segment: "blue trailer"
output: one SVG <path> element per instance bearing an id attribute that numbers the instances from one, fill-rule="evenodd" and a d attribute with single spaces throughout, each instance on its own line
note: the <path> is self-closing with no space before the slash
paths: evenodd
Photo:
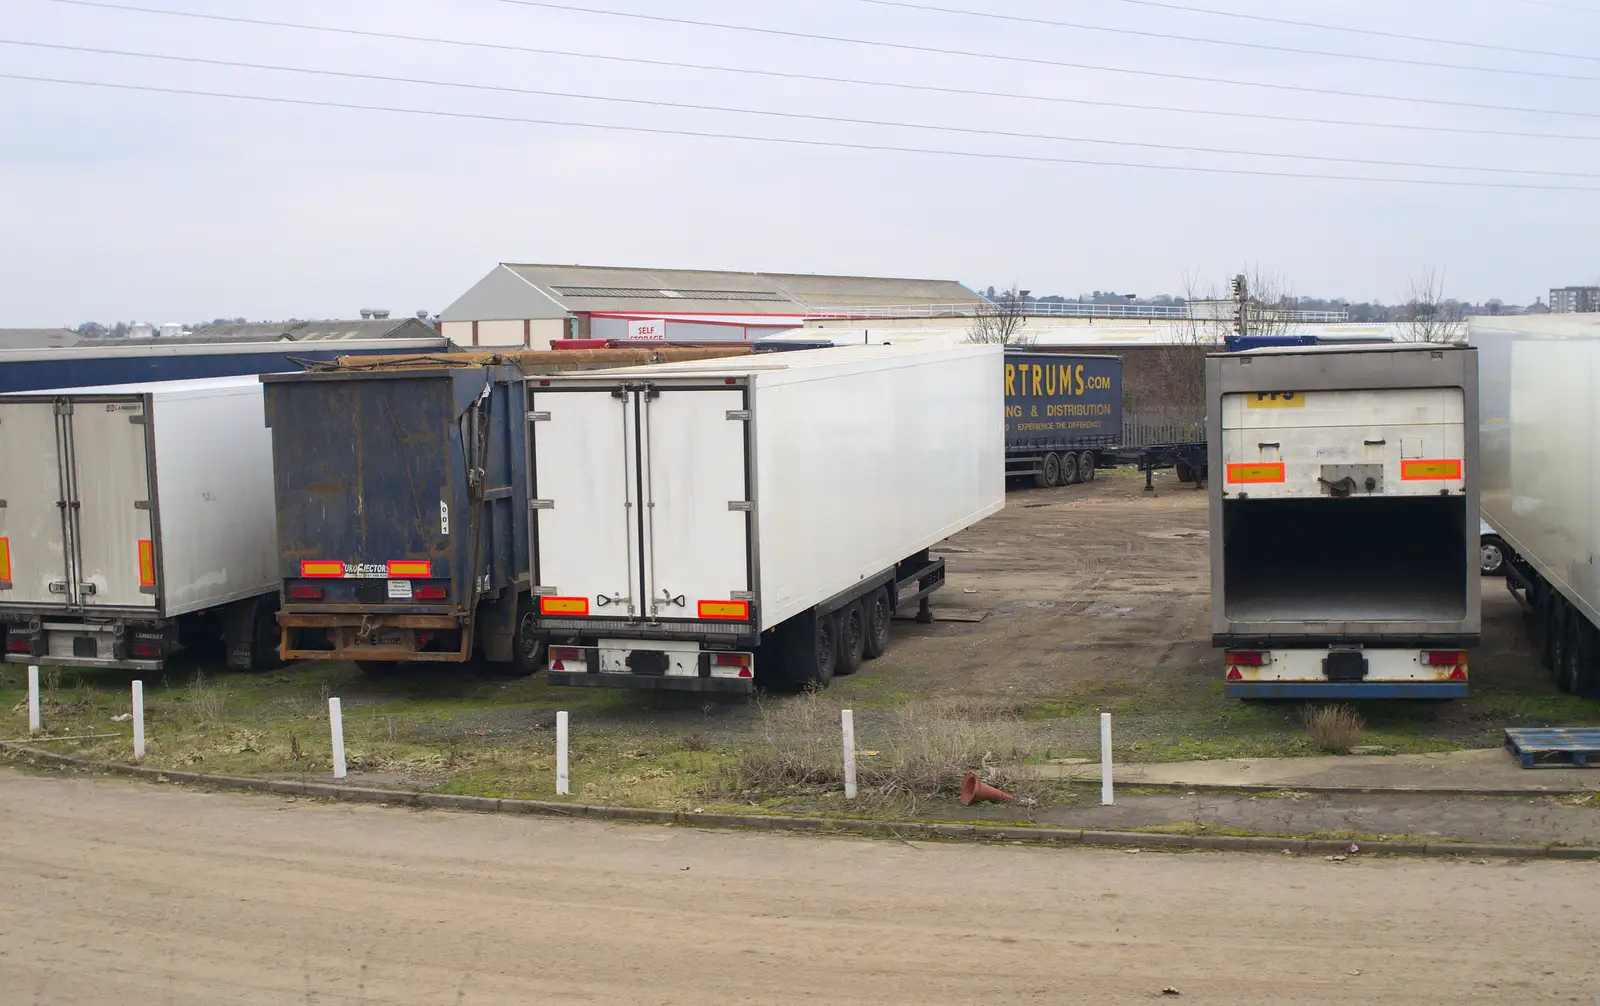
<path id="1" fill-rule="evenodd" d="M 97 345 L 91 341 L 74 347 L 0 351 L 0 393 L 87 387 L 98 387 L 298 371 L 301 361 L 327 362 L 344 355 L 408 355 L 451 351 L 449 340 L 438 338 L 359 339 L 306 342 L 192 342 L 160 339 Z"/>
<path id="2" fill-rule="evenodd" d="M 400 661 L 461 663 L 480 655 L 530 674 L 540 665 L 544 651 L 530 604 L 526 393 L 521 369 L 494 363 L 476 366 L 340 370 L 264 376 L 266 421 L 272 432 L 281 604 L 282 657 L 286 659 L 349 659 L 370 670 Z"/>
<path id="3" fill-rule="evenodd" d="M 1007 350 L 1004 357 L 1006 477 L 1031 477 L 1040 488 L 1093 480 L 1096 469 L 1106 462 L 1114 463 L 1122 432 L 1122 361 L 1118 357 Z"/>

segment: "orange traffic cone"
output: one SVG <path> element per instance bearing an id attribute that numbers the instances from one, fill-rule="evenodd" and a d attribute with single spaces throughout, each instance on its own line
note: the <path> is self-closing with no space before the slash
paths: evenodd
<path id="1" fill-rule="evenodd" d="M 980 781 L 975 772 L 969 772 L 963 780 L 960 801 L 963 805 L 970 805 L 975 802 L 1003 802 L 1012 800 L 1013 796 L 987 784 Z"/>

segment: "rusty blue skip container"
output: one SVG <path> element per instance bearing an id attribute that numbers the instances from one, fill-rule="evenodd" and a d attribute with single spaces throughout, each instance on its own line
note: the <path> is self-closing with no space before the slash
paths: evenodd
<path id="1" fill-rule="evenodd" d="M 479 652 L 487 659 L 534 672 L 543 656 L 529 603 L 529 521 L 526 506 L 527 434 L 523 373 L 513 365 L 435 366 L 263 375 L 266 421 L 272 436 L 281 596 L 282 656 L 287 659 L 352 659 L 369 671 L 399 661 L 461 663 Z"/>

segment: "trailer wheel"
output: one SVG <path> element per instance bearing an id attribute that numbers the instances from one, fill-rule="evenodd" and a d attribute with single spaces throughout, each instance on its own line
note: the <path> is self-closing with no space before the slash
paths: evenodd
<path id="1" fill-rule="evenodd" d="M 1189 483 L 1195 480 L 1195 475 L 1193 469 L 1184 461 L 1180 459 L 1174 462 L 1174 470 L 1177 480 L 1181 483 Z"/>
<path id="2" fill-rule="evenodd" d="M 512 668 L 518 676 L 527 676 L 535 674 L 545 662 L 547 638 L 537 629 L 537 619 L 531 595 L 524 594 L 519 597 L 517 605 L 517 624 L 513 640 Z"/>
<path id="3" fill-rule="evenodd" d="M 256 608 L 253 627 L 251 647 L 251 668 L 257 671 L 268 671 L 282 668 L 286 663 L 280 656 L 281 631 L 277 621 L 278 599 L 273 596 L 259 599 Z"/>
<path id="4" fill-rule="evenodd" d="M 1053 488 L 1059 486 L 1061 479 L 1061 459 L 1056 453 L 1047 453 L 1041 463 L 1041 470 L 1035 476 L 1036 485 L 1041 488 Z"/>
<path id="5" fill-rule="evenodd" d="M 1096 458 L 1092 452 L 1085 452 L 1080 455 L 1079 464 L 1079 475 L 1082 482 L 1086 483 L 1094 481 L 1096 471 Z"/>
<path id="6" fill-rule="evenodd" d="M 828 686 L 834 676 L 838 661 L 839 619 L 837 613 L 815 616 L 815 632 L 812 652 L 813 664 L 808 668 L 809 673 L 803 684 L 824 688 Z"/>
<path id="7" fill-rule="evenodd" d="M 1070 485 L 1079 483 L 1079 469 L 1077 455 L 1069 452 L 1061 456 L 1061 469 L 1060 482 L 1064 485 Z"/>
<path id="8" fill-rule="evenodd" d="M 838 653 L 835 674 L 842 676 L 854 674 L 859 668 L 864 658 L 866 629 L 864 608 L 861 600 L 852 602 L 838 612 Z"/>
<path id="9" fill-rule="evenodd" d="M 887 651 L 890 639 L 890 626 L 892 615 L 887 588 L 879 588 L 863 601 L 864 655 L 865 659 L 875 659 Z"/>
<path id="10" fill-rule="evenodd" d="M 1547 636 L 1549 641 L 1550 661 L 1548 665 L 1554 676 L 1557 687 L 1563 691 L 1568 690 L 1566 678 L 1566 665 L 1568 654 L 1568 625 L 1570 613 L 1566 601 L 1559 593 L 1551 592 L 1550 613 L 1547 624 Z"/>

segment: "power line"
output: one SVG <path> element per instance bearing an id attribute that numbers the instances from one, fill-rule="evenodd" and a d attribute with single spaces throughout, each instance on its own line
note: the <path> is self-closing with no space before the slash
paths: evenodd
<path id="1" fill-rule="evenodd" d="M 0 38 L 1 45 L 285 73 L 462 89 L 476 91 L 605 102 L 650 107 L 759 116 L 827 123 L 918 130 L 1004 138 L 1101 145 L 1166 151 L 1337 163 L 1381 167 L 1553 177 L 1600 178 L 1600 173 L 1431 163 L 1294 153 L 1256 149 L 1238 149 L 1040 133 L 839 116 L 591 94 L 587 93 L 380 74 L 133 51 Z"/>
<path id="2" fill-rule="evenodd" d="M 171 95 L 193 96 L 307 107 L 383 112 L 465 120 L 536 125 L 819 148 L 941 156 L 985 160 L 1106 167 L 1201 174 L 1482 189 L 1587 192 L 1600 192 L 1600 186 L 1351 175 L 1277 171 L 1182 164 L 1172 165 L 982 151 L 959 150 L 757 135 L 660 127 L 652 127 L 417 108 L 134 84 L 123 82 L 93 81 L 0 72 L 2 79 Z"/>
<path id="3" fill-rule="evenodd" d="M 544 0 L 491 0 L 497 3 L 686 26 L 709 28 L 777 37 L 791 38 L 995 61 L 1073 69 L 1279 91 L 1496 111 L 1592 118 L 1600 117 L 1600 112 L 1583 112 L 1475 103 L 1441 99 L 1402 96 L 1184 74 L 1162 71 L 1138 70 L 1041 58 L 919 45 L 701 20 L 590 7 Z M 80 2 L 76 0 L 56 0 L 60 2 Z"/>
<path id="4" fill-rule="evenodd" d="M 970 96 L 1144 111 L 1317 125 L 1529 139 L 1548 139 L 1592 142 L 1600 140 L 1600 135 L 1557 133 L 1422 124 L 1418 125 L 1231 110 L 1220 110 L 1032 94 L 726 66 L 615 55 L 337 27 L 111 3 L 100 0 L 48 0 L 67 5 L 261 27 L 268 27 L 355 37 L 531 55 L 547 55 L 617 63 L 869 87 L 927 93 Z"/>
<path id="5" fill-rule="evenodd" d="M 1114 0 L 1121 3 L 1216 17 L 1335 32 L 1419 43 L 1451 46 L 1481 50 L 1597 62 L 1600 56 L 1576 53 L 1552 51 L 1385 31 L 1378 29 L 1362 28 L 1288 19 L 1270 16 L 1204 8 L 1168 2 L 1164 0 Z"/>
<path id="6" fill-rule="evenodd" d="M 1359 53 L 1342 52 L 1284 45 L 1205 37 L 1138 29 L 1115 27 L 1052 19 L 955 8 L 896 0 L 856 0 L 856 2 L 885 7 L 1025 24 L 1138 37 L 1169 40 L 1245 49 L 1428 68 L 1577 81 L 1600 82 L 1600 77 L 1544 71 L 1482 66 Z"/>

